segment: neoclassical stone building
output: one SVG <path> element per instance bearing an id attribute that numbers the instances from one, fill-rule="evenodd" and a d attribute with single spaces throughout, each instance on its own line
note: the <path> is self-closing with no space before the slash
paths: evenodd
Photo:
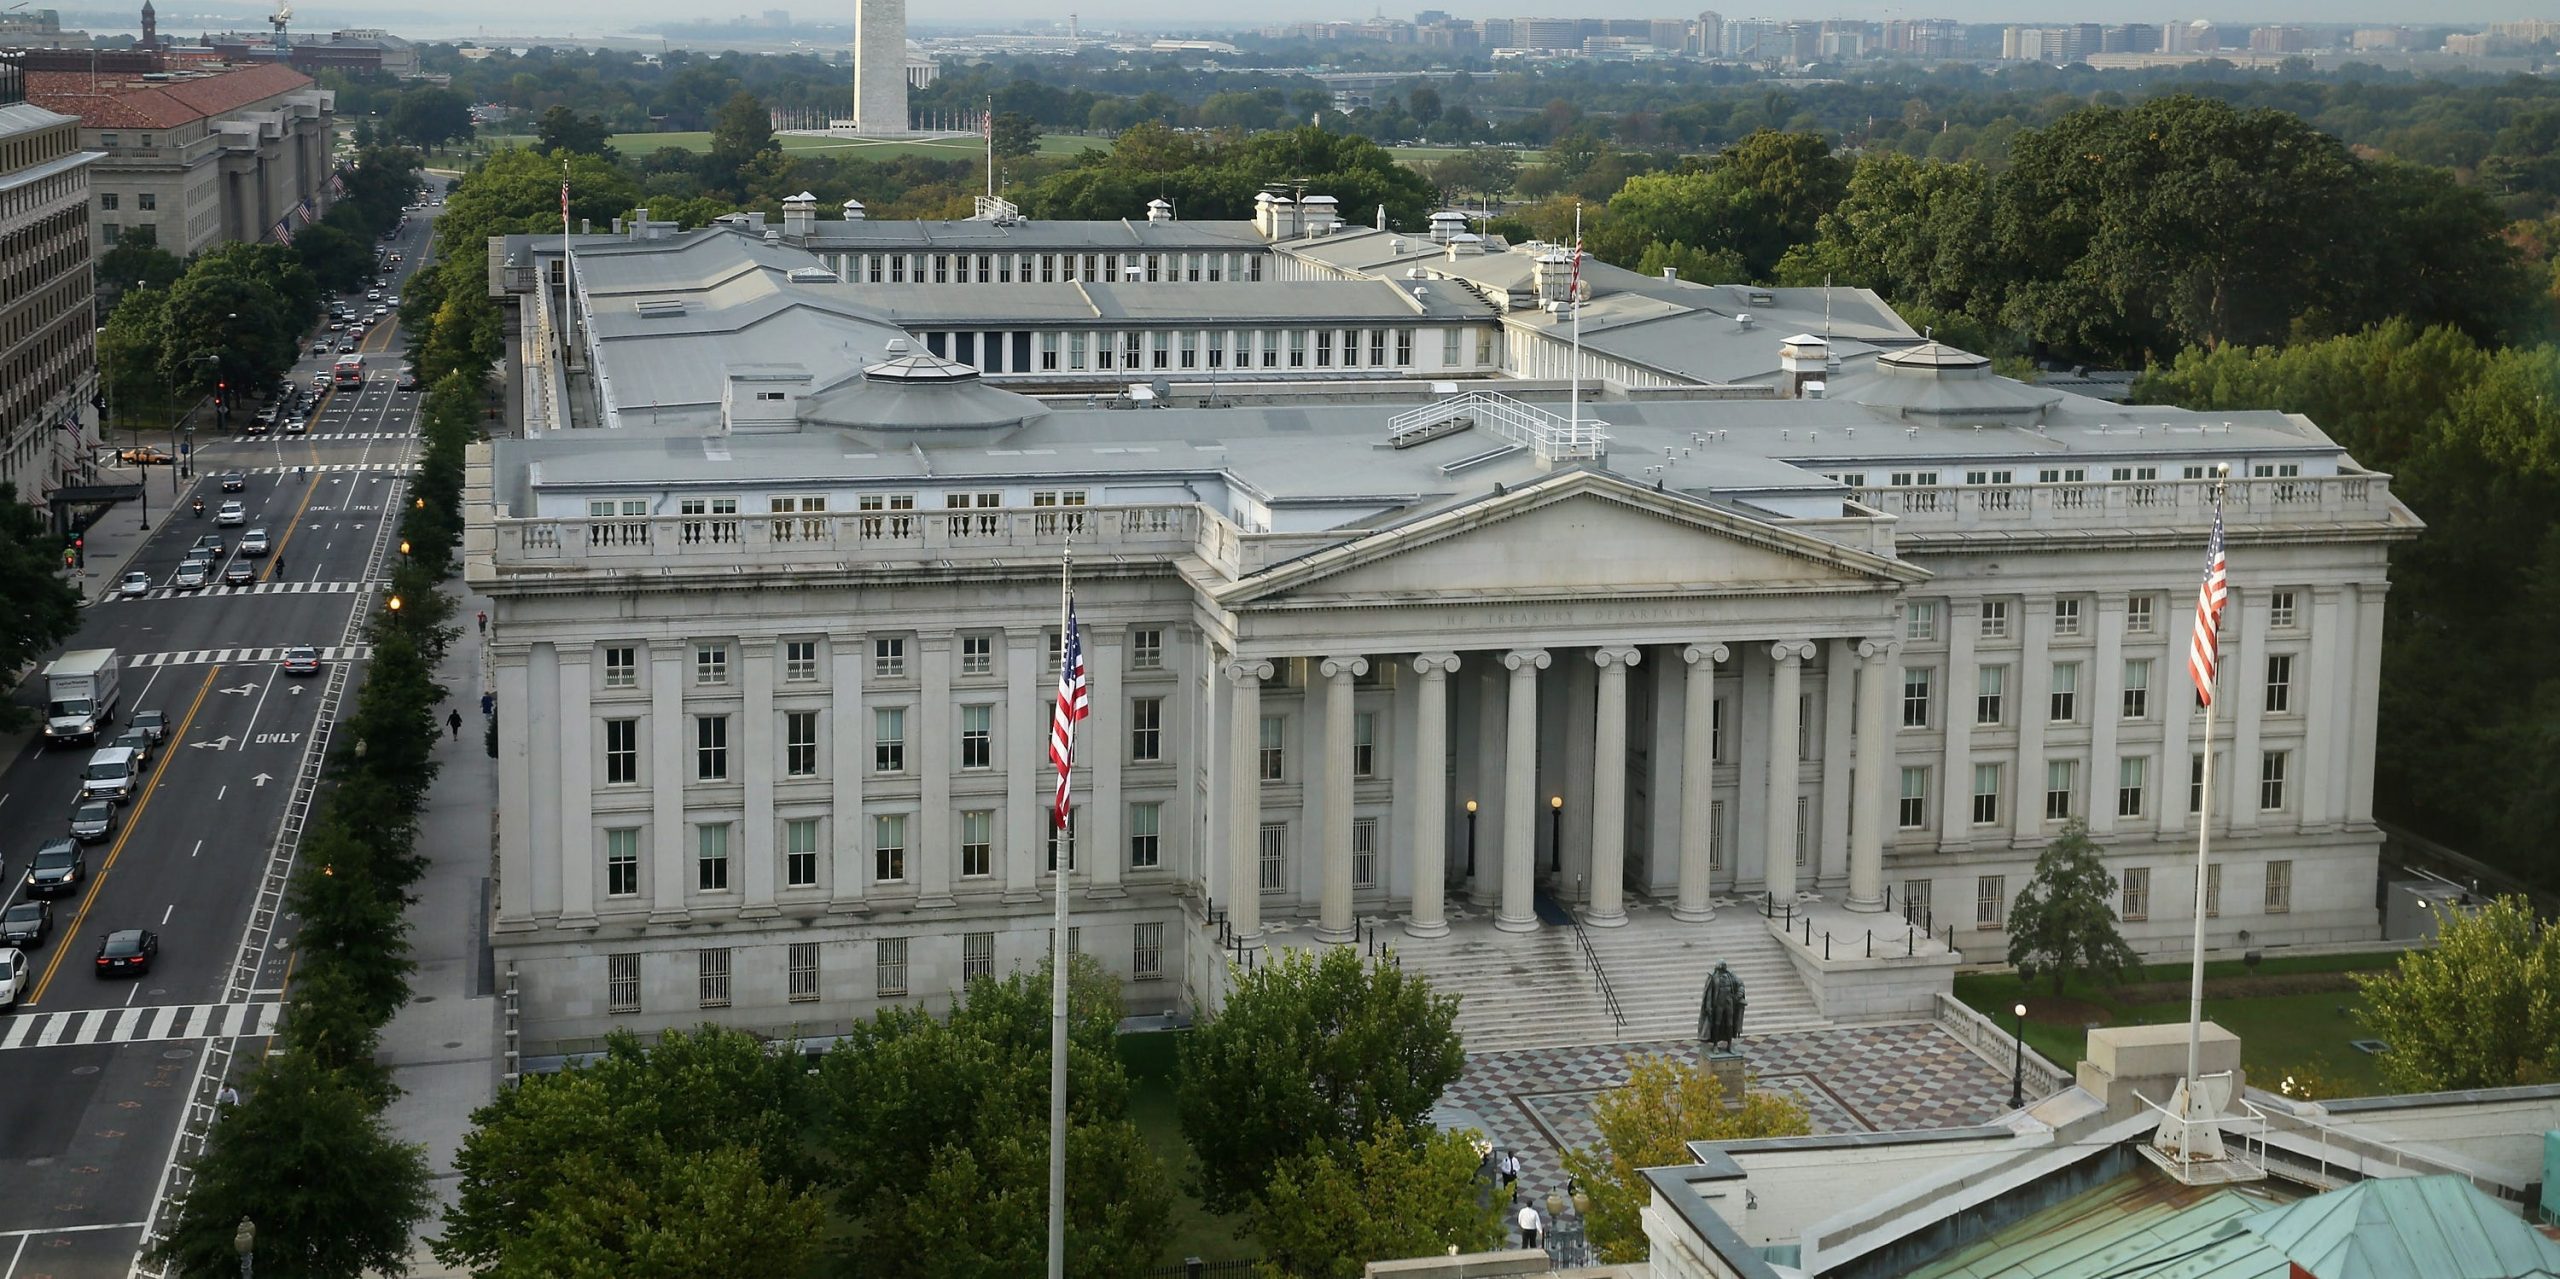
<path id="1" fill-rule="evenodd" d="M 2182 951 L 2190 923 L 2199 732 L 2183 654 L 2215 471 L 2227 465 L 2234 593 L 2218 728 L 2212 944 L 2285 944 L 2376 935 L 2372 760 L 2387 546 L 2419 529 L 2388 488 L 2302 418 L 2129 408 L 2018 384 L 1937 343 L 1738 331 L 1763 350 L 1758 372 L 1644 390 L 1493 374 L 1451 387 L 1379 371 L 1355 383 L 1173 383 L 1135 401 L 1018 394 L 866 317 L 859 282 L 793 303 L 782 262 L 673 298 L 585 288 L 577 357 L 547 369 L 563 406 L 646 395 L 655 412 L 612 430 L 572 423 L 488 446 L 473 467 L 467 573 L 489 595 L 502 769 L 495 945 L 521 987 L 529 1052 L 576 1050 L 607 1031 L 721 1020 L 826 1035 L 888 1001 L 945 999 L 968 974 L 1036 963 L 1048 942 L 1050 859 L 1069 860 L 1078 946 L 1125 976 L 1134 1009 L 1201 999 L 1227 956 L 1216 939 L 1301 919 L 1339 939 L 1367 921 L 1432 936 L 1460 900 L 1533 930 L 1542 894 L 1606 928 L 1642 897 L 1692 917 L 1739 895 L 1905 913 L 1997 954 L 2007 908 L 2054 831 L 2085 817 L 2119 879 L 2125 932 L 2148 951 Z M 1046 831 L 1045 725 L 1056 674 L 1059 562 L 1070 544 L 1093 689 L 1068 833 Z M 580 262 L 581 287 L 645 268 Z M 1257 288 L 1327 288 L 1317 271 Z M 759 317 L 726 333 L 724 304 Z"/>

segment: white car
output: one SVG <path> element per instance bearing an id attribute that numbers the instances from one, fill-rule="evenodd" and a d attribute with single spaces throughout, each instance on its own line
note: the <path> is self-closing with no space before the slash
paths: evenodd
<path id="1" fill-rule="evenodd" d="M 123 575 L 119 587 L 121 594 L 129 598 L 141 597 L 153 589 L 153 583 L 146 573 L 134 570 Z"/>
<path id="2" fill-rule="evenodd" d="M 224 501 L 217 510 L 215 520 L 216 526 L 238 526 L 245 523 L 245 509 L 241 501 Z"/>
<path id="3" fill-rule="evenodd" d="M 14 1009 L 25 993 L 28 985 L 28 965 L 23 951 L 11 946 L 0 950 L 0 1006 Z"/>
<path id="4" fill-rule="evenodd" d="M 188 560 L 181 564 L 174 575 L 171 583 L 175 588 L 183 590 L 199 590 L 206 586 L 210 571 L 209 562 L 201 560 Z"/>

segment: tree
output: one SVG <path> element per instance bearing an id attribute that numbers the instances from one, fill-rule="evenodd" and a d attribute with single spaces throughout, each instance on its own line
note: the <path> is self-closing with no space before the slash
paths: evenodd
<path id="1" fill-rule="evenodd" d="M 1419 1132 L 1442 1092 L 1463 1070 L 1464 1052 L 1454 1024 L 1458 1000 L 1432 991 L 1426 979 L 1391 965 L 1368 963 L 1350 948 L 1330 948 L 1320 957 L 1296 950 L 1237 978 L 1224 1008 L 1195 1028 L 1182 1045 L 1178 1107 L 1186 1137 L 1197 1157 L 1203 1199 L 1216 1211 L 1231 1211 L 1249 1202 L 1281 1161 L 1324 1142 L 1353 1143 L 1389 1127 Z"/>
<path id="2" fill-rule="evenodd" d="M 11 601 L 11 607 L 0 611 L 0 669 L 19 671 L 75 632 L 79 619 L 80 593 L 61 575 L 61 543 L 45 526 L 37 508 L 19 500 L 13 483 L 0 482 L 0 597 Z M 13 699 L 0 699 L 0 728 L 20 728 L 27 720 L 27 711 Z"/>
<path id="3" fill-rule="evenodd" d="M 2560 931 L 2538 919 L 2528 898 L 2508 895 L 2470 912 L 2443 911 L 2435 947 L 2404 952 L 2391 972 L 2358 978 L 2366 1000 L 2363 1019 L 2391 1048 L 2379 1059 L 2384 1077 L 2396 1092 L 2426 1092 L 2548 1083 L 2560 1077 Z"/>
<path id="4" fill-rule="evenodd" d="M 400 1276 L 408 1272 L 411 1233 L 430 1211 L 427 1164 L 422 1149 L 395 1141 L 364 1092 L 302 1053 L 269 1056 L 247 1079 L 242 1103 L 226 1109 L 213 1125 L 174 1232 L 154 1249 L 155 1256 L 189 1279 L 224 1279 L 241 1271 L 233 1233 L 243 1218 L 255 1223 L 258 1264 L 263 1273 L 309 1279 L 350 1279 L 369 1274 Z"/>
<path id="5" fill-rule="evenodd" d="M 760 153 L 780 151 L 772 130 L 770 112 L 752 93 L 741 91 L 732 95 L 719 109 L 713 123 L 710 149 L 703 165 L 706 181 L 732 191 L 743 191 L 743 174 Z"/>
<path id="6" fill-rule="evenodd" d="M 166 289 L 184 273 L 185 265 L 181 259 L 158 246 L 155 227 L 145 223 L 125 228 L 113 248 L 98 257 L 96 271 L 100 288 L 117 293 L 139 287 Z"/>
<path id="7" fill-rule="evenodd" d="M 2073 817 L 2040 854 L 2029 883 L 2019 891 L 2006 919 L 2010 938 L 2008 961 L 2026 981 L 2042 975 L 2058 995 L 2072 979 L 2095 979 L 2113 985 L 2140 960 L 2116 929 L 2116 917 L 2108 902 L 2117 889 L 2116 880 L 2088 835 L 2085 818 Z"/>
<path id="8" fill-rule="evenodd" d="M 1505 1234 L 1500 1208 L 1487 1200 L 1476 1174 L 1480 1161 L 1472 1132 L 1410 1131 L 1391 1126 L 1355 1143 L 1320 1146 L 1281 1161 L 1247 1213 L 1247 1233 L 1263 1249 L 1263 1279 L 1357 1279 L 1369 1261 L 1437 1255 L 1448 1249 L 1470 1254 L 1499 1246 Z"/>
<path id="9" fill-rule="evenodd" d="M 472 136 L 475 128 L 470 109 L 470 100 L 457 90 L 432 86 L 423 86 L 405 91 L 393 105 L 385 121 L 386 130 L 395 138 L 423 148 L 430 148 L 445 141 Z"/>
<path id="10" fill-rule="evenodd" d="M 374 260 L 372 247 L 362 235 L 324 221 L 306 227 L 295 237 L 293 248 L 317 283 L 330 291 L 349 292 L 362 289 L 372 272 Z"/>
<path id="11" fill-rule="evenodd" d="M 1600 1140 L 1595 1145 L 1566 1151 L 1562 1165 L 1589 1197 L 1586 1236 L 1602 1261 L 1623 1262 L 1643 1261 L 1649 1252 L 1639 1217 L 1651 1194 L 1641 1169 L 1692 1162 L 1686 1144 L 1693 1141 L 1727 1141 L 1806 1134 L 1812 1129 L 1804 1109 L 1791 1099 L 1767 1091 L 1747 1091 L 1739 1108 L 1728 1109 L 1715 1076 L 1690 1065 L 1654 1055 L 1634 1060 L 1628 1083 L 1596 1097 L 1591 1115 Z"/>
<path id="12" fill-rule="evenodd" d="M 616 157 L 608 143 L 611 133 L 601 117 L 576 111 L 565 105 L 555 105 L 544 111 L 537 125 L 537 149 L 542 152 L 565 151 L 611 159 Z"/>
<path id="13" fill-rule="evenodd" d="M 992 151 L 1000 159 L 1019 158 L 1035 154 L 1042 134 L 1041 126 L 1031 116 L 1015 111 L 996 112 L 990 123 Z"/>

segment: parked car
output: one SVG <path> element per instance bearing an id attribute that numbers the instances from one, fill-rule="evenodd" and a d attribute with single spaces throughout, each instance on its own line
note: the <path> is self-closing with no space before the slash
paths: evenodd
<path id="1" fill-rule="evenodd" d="M 103 938 L 96 956 L 96 971 L 99 977 L 124 976 L 140 976 L 146 974 L 157 954 L 159 944 L 156 935 L 147 929 L 127 929 L 109 933 Z"/>
<path id="2" fill-rule="evenodd" d="M 85 858 L 76 842 L 68 837 L 51 840 L 39 848 L 27 876 L 27 891 L 32 898 L 58 896 L 76 891 L 85 876 Z"/>
<path id="3" fill-rule="evenodd" d="M 72 811 L 69 828 L 72 838 L 81 844 L 97 843 L 109 838 L 115 829 L 117 812 L 115 803 L 103 800 L 90 800 L 78 803 Z"/>
<path id="4" fill-rule="evenodd" d="M 310 646 L 295 646 L 288 649 L 280 665 L 286 675 L 316 675 L 321 668 L 317 650 Z"/>
<path id="5" fill-rule="evenodd" d="M 14 1009 L 25 993 L 29 982 L 29 964 L 23 952 L 15 948 L 0 949 L 0 1007 Z"/>
<path id="6" fill-rule="evenodd" d="M 158 710 L 138 710 L 130 717 L 129 726 L 131 730 L 147 732 L 155 743 L 165 740 L 167 725 L 165 713 Z"/>
<path id="7" fill-rule="evenodd" d="M 253 568 L 243 560 L 235 558 L 224 568 L 223 579 L 226 586 L 235 587 L 244 587 L 254 583 L 255 575 Z"/>
<path id="8" fill-rule="evenodd" d="M 140 571 L 133 571 L 123 575 L 119 588 L 122 595 L 131 598 L 143 596 L 153 589 L 153 583 L 148 574 Z"/>
<path id="9" fill-rule="evenodd" d="M 41 945 L 48 935 L 52 922 L 50 903 L 38 899 L 12 903 L 0 916 L 0 941 L 12 947 L 28 947 Z"/>
<path id="10" fill-rule="evenodd" d="M 258 557 L 267 555 L 271 549 L 266 529 L 261 528 L 247 530 L 242 536 L 238 549 L 238 553 L 245 556 Z"/>
<path id="11" fill-rule="evenodd" d="M 190 559 L 182 563 L 173 575 L 170 585 L 181 590 L 200 590 L 207 584 L 211 568 L 207 561 Z"/>
<path id="12" fill-rule="evenodd" d="M 219 479 L 220 490 L 226 492 L 236 492 L 245 491 L 246 474 L 238 470 L 223 472 Z"/>

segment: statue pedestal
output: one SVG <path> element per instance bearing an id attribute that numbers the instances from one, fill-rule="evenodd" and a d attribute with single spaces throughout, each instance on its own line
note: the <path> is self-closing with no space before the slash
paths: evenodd
<path id="1" fill-rule="evenodd" d="M 1729 1110 L 1736 1110 L 1742 1107 L 1746 1085 L 1746 1059 L 1743 1054 L 1732 1050 L 1710 1050 L 1705 1056 L 1704 1069 L 1719 1085 L 1722 1104 Z"/>

